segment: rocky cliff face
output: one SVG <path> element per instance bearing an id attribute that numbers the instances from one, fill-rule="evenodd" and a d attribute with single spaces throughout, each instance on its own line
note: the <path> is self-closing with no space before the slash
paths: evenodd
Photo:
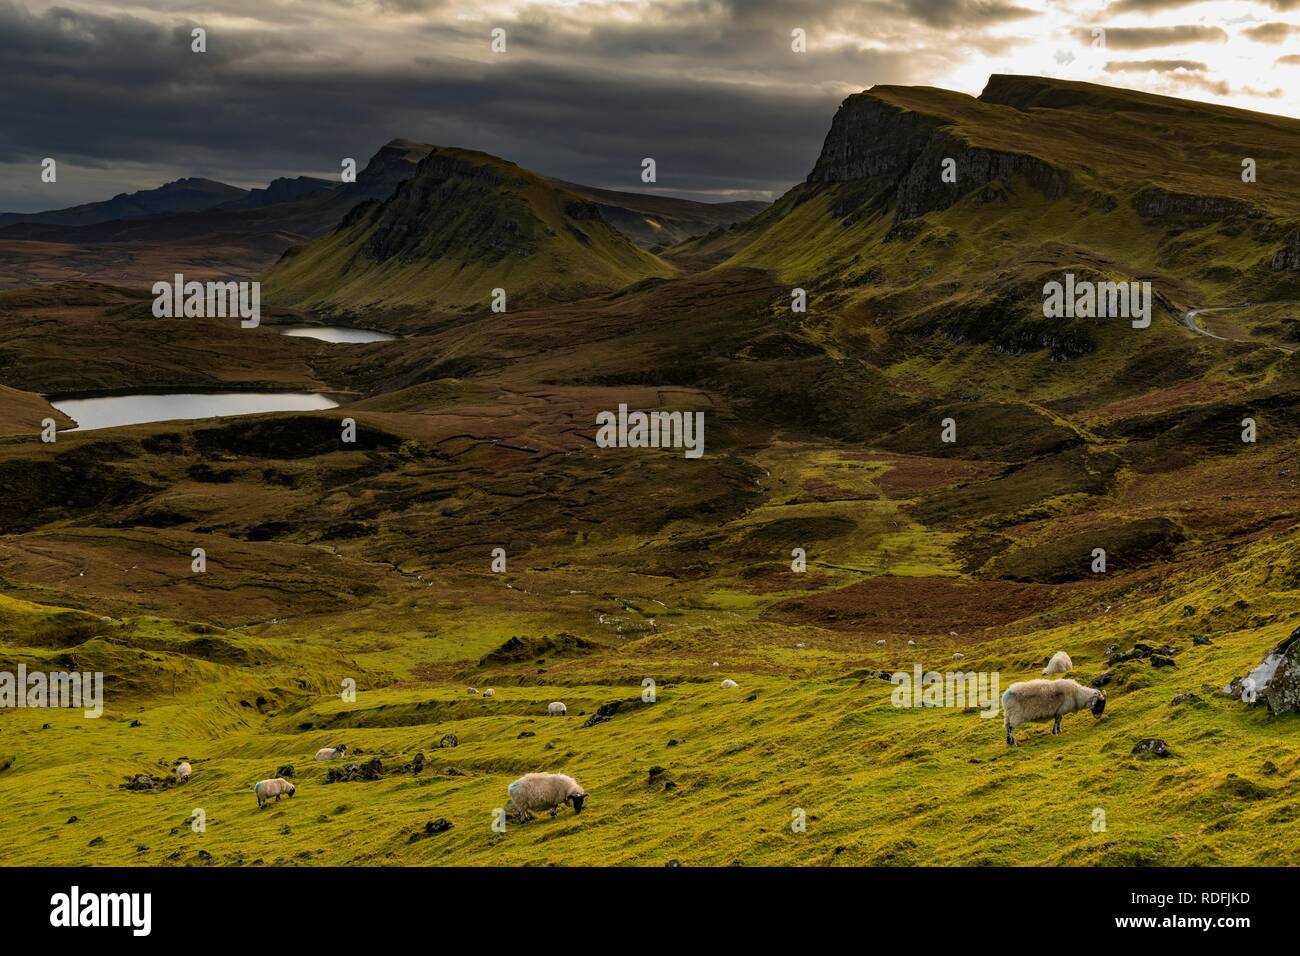
<path id="1" fill-rule="evenodd" d="M 1300 271 L 1300 231 L 1292 233 L 1286 245 L 1275 253 L 1271 265 L 1272 271 Z"/>
<path id="2" fill-rule="evenodd" d="M 1262 213 L 1246 203 L 1224 197 L 1191 195 L 1173 192 L 1150 186 L 1134 195 L 1133 206 L 1142 218 L 1174 222 L 1187 225 L 1211 223 L 1233 218 L 1259 218 Z"/>
<path id="3" fill-rule="evenodd" d="M 495 262 L 508 255 L 527 255 L 534 251 L 539 223 L 522 200 L 512 194 L 510 177 L 494 166 L 476 163 L 456 155 L 434 152 L 422 161 L 414 177 L 398 186 L 392 198 L 369 212 L 368 219 L 375 227 L 361 249 L 363 256 L 379 261 L 395 258 L 405 262 L 454 256 Z"/>
<path id="4" fill-rule="evenodd" d="M 886 195 L 895 209 L 895 224 L 952 206 L 966 195 L 977 192 L 990 197 L 1001 195 L 1004 190 L 987 188 L 997 183 L 1007 187 L 1013 179 L 1022 178 L 1048 198 L 1058 198 L 1070 191 L 1070 174 L 1033 155 L 974 147 L 950 132 L 943 117 L 922 114 L 883 101 L 867 92 L 848 97 L 837 112 L 818 159 L 806 182 L 812 184 L 860 183 L 868 186 L 863 195 Z M 945 159 L 955 160 L 956 181 L 949 183 L 942 180 Z"/>

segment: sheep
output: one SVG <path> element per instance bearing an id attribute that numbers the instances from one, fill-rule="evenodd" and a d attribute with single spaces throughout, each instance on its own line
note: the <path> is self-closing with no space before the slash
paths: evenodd
<path id="1" fill-rule="evenodd" d="M 182 762 L 176 767 L 175 772 L 178 783 L 187 783 L 192 773 L 192 768 L 190 762 Z"/>
<path id="2" fill-rule="evenodd" d="M 473 687 L 467 688 L 467 693 L 471 695 L 475 695 L 479 694 L 479 691 Z"/>
<path id="3" fill-rule="evenodd" d="M 738 687 L 738 684 L 734 680 L 727 678 L 729 679 L 724 679 L 721 683 L 721 687 L 725 689 L 729 689 Z"/>
<path id="4" fill-rule="evenodd" d="M 296 789 L 295 784 L 278 777 L 259 781 L 254 788 L 260 810 L 273 796 L 277 803 L 282 795 L 294 796 Z"/>
<path id="5" fill-rule="evenodd" d="M 482 691 L 482 696 L 486 698 L 488 697 L 492 697 L 496 694 L 493 688 L 489 688 Z"/>
<path id="6" fill-rule="evenodd" d="M 558 701 L 554 701 L 548 704 L 547 710 L 548 716 L 563 716 L 567 715 L 567 706 L 562 702 Z"/>
<path id="7" fill-rule="evenodd" d="M 340 759 L 345 756 L 347 749 L 346 744 L 341 744 L 333 748 L 322 748 L 315 753 L 314 760 L 321 761 Z"/>
<path id="8" fill-rule="evenodd" d="M 580 813 L 587 797 L 586 791 L 571 777 L 565 774 L 545 773 L 528 773 L 508 785 L 509 802 L 506 809 L 507 815 L 523 822 L 531 818 L 531 811 L 549 810 L 551 817 L 556 816 L 561 805 L 568 802 L 576 813 Z"/>
<path id="9" fill-rule="evenodd" d="M 1051 675 L 1069 672 L 1073 669 L 1072 660 L 1065 651 L 1058 651 L 1051 658 L 1046 666 L 1041 673 L 1044 677 Z"/>
<path id="10" fill-rule="evenodd" d="M 1096 719 L 1102 716 L 1106 698 L 1101 690 L 1082 686 L 1072 679 L 1064 678 L 1058 680 L 1036 679 L 1014 683 L 1004 693 L 1001 698 L 1008 746 L 1015 746 L 1014 729 L 1025 722 L 1053 720 L 1052 734 L 1059 734 L 1062 716 L 1089 708 Z"/>

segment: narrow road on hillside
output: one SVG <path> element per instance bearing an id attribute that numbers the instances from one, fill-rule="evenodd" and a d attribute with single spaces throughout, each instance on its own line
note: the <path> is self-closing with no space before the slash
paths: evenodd
<path id="1" fill-rule="evenodd" d="M 1270 302 L 1251 303 L 1222 307 L 1213 307 L 1194 309 L 1187 312 L 1182 316 L 1184 325 L 1197 334 L 1223 341 L 1251 341 L 1243 340 L 1229 339 L 1214 333 L 1200 326 L 1196 320 L 1198 315 L 1259 307 L 1300 305 L 1300 300 L 1283 300 Z M 1288 354 L 1294 353 L 1297 348 L 1289 348 L 1271 343 L 1253 343 L 1263 344 Z"/>

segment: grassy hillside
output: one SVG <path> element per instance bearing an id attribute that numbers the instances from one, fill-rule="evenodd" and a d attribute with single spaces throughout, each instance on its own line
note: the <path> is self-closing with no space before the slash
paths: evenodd
<path id="1" fill-rule="evenodd" d="M 415 175 L 386 202 L 358 207 L 335 231 L 307 245 L 290 250 L 264 277 L 268 299 L 280 304 L 334 311 L 417 305 L 437 310 L 486 310 L 494 288 L 503 288 L 514 304 L 557 301 L 619 288 L 646 278 L 671 274 L 669 266 L 633 244 L 600 216 L 597 206 L 501 159 L 466 150 L 436 149 L 422 162 Z"/>
<path id="2" fill-rule="evenodd" d="M 1294 858 L 1300 803 L 1299 717 L 1241 703 L 1221 691 L 1300 625 L 1297 538 L 1300 360 L 1294 353 L 1288 255 L 1295 196 L 1276 177 L 1298 153 L 1295 122 L 1054 81 L 996 77 L 983 98 L 889 87 L 849 98 L 809 179 L 756 218 L 671 249 L 675 272 L 527 173 L 478 154 L 439 150 L 408 188 L 280 264 L 267 281 L 403 337 L 354 347 L 280 339 L 271 325 L 233 337 L 201 320 L 143 321 L 147 300 L 123 290 L 67 284 L 0 298 L 5 333 L 0 438 L 0 667 L 103 670 L 106 713 L 0 709 L 0 863 L 288 864 L 1270 865 Z M 26 424 L 67 371 L 58 354 L 92 356 L 95 387 L 284 384 L 342 393 L 338 409 L 64 433 L 44 446 Z M 895 708 L 893 671 L 996 672 L 1001 688 L 1033 676 L 1060 649 L 1109 696 L 1104 715 L 1022 727 L 1016 749 L 975 707 Z M 1095 277 L 1150 278 L 1160 299 L 1148 330 L 1113 320 L 1043 320 L 1041 284 L 1067 268 Z M 704 413 L 706 454 L 596 447 L 595 415 L 620 406 Z M 570 772 L 590 791 L 585 812 L 490 829 L 511 780 L 533 769 Z M 1215 137 L 1257 137 L 1262 189 L 1231 185 L 1240 167 Z M 957 149 L 973 180 L 947 196 L 914 171 Z M 290 764 L 298 795 L 258 811 L 251 787 Z M 342 742 L 362 778 L 330 783 L 315 750 Z M 1102 148 L 1070 149 L 1102 112 L 1117 118 Z M 509 312 L 487 313 L 481 284 L 511 288 Z M 187 786 L 165 782 L 182 757 L 195 767 Z M 1133 752 L 1148 737 L 1164 741 L 1168 757 Z M 794 285 L 809 291 L 807 314 L 789 310 Z M 357 421 L 357 443 L 339 443 L 341 418 Z M 207 573 L 190 572 L 191 548 L 207 550 Z M 1186 322 L 1188 308 L 1237 306 Z M 506 549 L 507 571 L 491 571 L 493 548 Z M 656 702 L 639 700 L 645 677 L 657 682 Z M 1257 441 L 1241 441 L 1243 418 L 1256 420 Z"/>

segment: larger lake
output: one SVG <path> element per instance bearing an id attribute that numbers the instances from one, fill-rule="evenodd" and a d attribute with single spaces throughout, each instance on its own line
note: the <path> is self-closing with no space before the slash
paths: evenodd
<path id="1" fill-rule="evenodd" d="M 390 334 L 358 328 L 337 326 L 296 326 L 285 329 L 282 334 L 294 337 L 307 337 L 331 343 L 348 344 L 358 344 L 393 340 L 397 337 Z"/>
<path id="2" fill-rule="evenodd" d="M 187 420 L 282 411 L 309 411 L 337 407 L 338 402 L 318 393 L 302 392 L 230 392 L 226 393 L 186 393 L 125 395 L 51 401 L 52 406 L 76 422 L 79 430 L 92 430 L 159 421 Z"/>

